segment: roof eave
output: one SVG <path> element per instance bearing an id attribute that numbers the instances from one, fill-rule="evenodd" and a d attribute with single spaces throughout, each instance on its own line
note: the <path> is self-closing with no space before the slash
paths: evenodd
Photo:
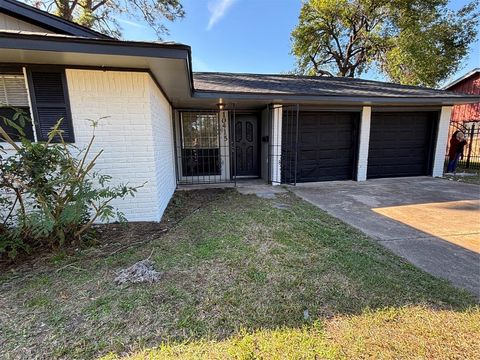
<path id="1" fill-rule="evenodd" d="M 473 69 L 462 76 L 453 81 L 442 87 L 443 90 L 448 90 L 450 89 L 461 82 L 467 79 L 478 72 L 480 72 L 480 68 L 475 68 Z"/>
<path id="2" fill-rule="evenodd" d="M 0 32 L 0 62 L 4 65 L 12 64 L 21 65 L 55 65 L 67 67 L 79 67 L 111 70 L 118 69 L 124 69 L 150 72 L 166 95 L 170 103 L 178 97 L 190 97 L 192 93 L 191 58 L 191 50 L 189 46 L 181 44 L 154 43 L 87 38 L 64 35 L 59 35 L 13 32 Z M 166 65 L 183 67 L 179 80 L 174 80 L 173 75 L 179 73 L 179 68 L 166 70 L 162 67 Z"/>
<path id="3" fill-rule="evenodd" d="M 59 52 L 71 52 L 97 54 L 142 56 L 149 57 L 160 57 L 188 59 L 191 49 L 189 46 L 181 44 L 168 44 L 125 41 L 121 41 L 113 39 L 101 39 L 66 36 L 64 37 L 45 34 L 27 34 L 19 32 L 2 32 L 0 35 L 0 48 L 10 49 L 48 51 Z"/>
<path id="4" fill-rule="evenodd" d="M 414 96 L 410 97 L 378 96 L 343 96 L 321 95 L 299 95 L 267 93 L 247 93 L 217 92 L 196 90 L 193 95 L 194 98 L 201 99 L 227 99 L 231 101 L 239 100 L 262 100 L 274 102 L 293 102 L 297 103 L 306 102 L 322 102 L 333 104 L 371 105 L 437 105 L 446 106 L 458 104 L 475 103 L 480 101 L 480 96 L 458 96 L 428 97 Z"/>

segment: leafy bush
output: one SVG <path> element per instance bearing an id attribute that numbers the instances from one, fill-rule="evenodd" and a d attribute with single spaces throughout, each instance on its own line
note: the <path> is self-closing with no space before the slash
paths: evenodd
<path id="1" fill-rule="evenodd" d="M 94 132 L 86 148 L 79 149 L 63 140 L 62 133 L 59 129 L 62 119 L 57 124 L 50 133 L 46 142 L 32 142 L 25 137 L 22 127 L 25 122 L 25 115 L 16 115 L 11 119 L 2 118 L 4 123 L 16 129 L 19 134 L 20 142 L 14 142 L 0 124 L 0 136 L 13 150 L 6 151 L 4 147 L 0 149 L 0 254 L 6 253 L 13 258 L 20 251 L 29 251 L 33 248 L 42 247 L 58 248 L 68 244 L 80 244 L 90 236 L 93 223 L 97 221 L 107 222 L 112 220 L 125 221 L 125 216 L 111 205 L 112 200 L 134 195 L 138 188 L 126 185 L 110 186 L 111 178 L 94 170 L 95 165 L 103 150 L 95 154 L 91 154 L 95 136 Z M 92 122 L 93 130 L 98 123 Z"/>

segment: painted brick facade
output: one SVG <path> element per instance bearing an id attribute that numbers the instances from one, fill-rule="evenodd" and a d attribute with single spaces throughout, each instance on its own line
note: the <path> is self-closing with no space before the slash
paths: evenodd
<path id="1" fill-rule="evenodd" d="M 157 188 L 157 206 L 160 219 L 176 187 L 175 159 L 174 150 L 174 141 L 172 113 L 172 108 L 151 78 L 148 83 L 149 87 L 149 98 L 152 117 L 152 126 L 154 146 L 155 165 Z"/>
<path id="2" fill-rule="evenodd" d="M 371 107 L 366 106 L 362 108 L 360 127 L 360 131 L 358 151 L 357 168 L 357 181 L 365 181 L 367 178 L 368 158 L 369 148 L 370 133 L 371 119 Z"/>
<path id="3" fill-rule="evenodd" d="M 96 169 L 112 176 L 115 183 L 127 183 L 133 186 L 142 185 L 135 197 L 117 201 L 113 204 L 123 212 L 129 221 L 159 221 L 168 202 L 175 188 L 175 182 L 171 125 L 171 107 L 153 83 L 148 73 L 83 70 L 69 69 L 66 72 L 76 144 L 80 148 L 84 147 L 91 137 L 93 130 L 90 120 L 99 120 L 95 133 L 96 137 L 93 153 L 104 150 L 97 163 Z"/>
<path id="4" fill-rule="evenodd" d="M 432 175 L 434 177 L 439 177 L 443 176 L 444 165 L 445 157 L 445 150 L 447 146 L 448 138 L 448 132 L 449 126 L 452 110 L 452 106 L 442 106 L 438 125 L 437 136 L 435 146 L 434 155 Z"/>

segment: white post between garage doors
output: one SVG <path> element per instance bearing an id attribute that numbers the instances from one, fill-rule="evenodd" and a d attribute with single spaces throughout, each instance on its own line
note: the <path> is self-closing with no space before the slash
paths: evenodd
<path id="1" fill-rule="evenodd" d="M 443 174 L 445 158 L 445 154 L 447 145 L 448 137 L 448 133 L 452 110 L 452 106 L 442 106 L 438 126 L 437 136 L 435 146 L 433 166 L 432 177 L 441 177 Z"/>
<path id="2" fill-rule="evenodd" d="M 357 172 L 356 181 L 365 181 L 367 178 L 368 156 L 371 121 L 371 106 L 364 106 L 362 109 L 360 125 L 359 145 L 358 150 Z"/>
<path id="3" fill-rule="evenodd" d="M 271 115 L 270 142 L 270 150 L 269 148 L 270 156 L 270 181 L 272 185 L 279 185 L 281 182 L 281 169 L 282 141 L 282 127 L 283 109 L 281 105 L 273 105 L 272 108 Z"/>

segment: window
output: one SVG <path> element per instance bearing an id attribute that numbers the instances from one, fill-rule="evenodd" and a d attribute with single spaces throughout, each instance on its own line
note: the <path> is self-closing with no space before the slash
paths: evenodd
<path id="1" fill-rule="evenodd" d="M 182 113 L 183 148 L 219 148 L 219 133 L 218 118 L 217 114 L 187 113 Z"/>
<path id="2" fill-rule="evenodd" d="M 30 119 L 30 113 L 27 89 L 26 87 L 24 75 L 22 73 L 20 68 L 16 70 L 5 71 L 0 73 L 0 124 L 2 127 L 13 140 L 19 140 L 19 133 L 17 129 L 5 122 L 4 117 L 12 121 L 15 114 L 20 111 L 24 113 Z M 34 139 L 32 123 L 29 121 L 24 124 L 23 130 L 27 138 L 31 140 Z M 21 125 L 17 119 L 15 123 L 20 126 Z"/>
<path id="3" fill-rule="evenodd" d="M 48 135 L 60 119 L 62 120 L 59 130 L 62 131 L 62 136 L 65 142 L 74 142 L 74 136 L 69 103 L 65 73 L 63 69 L 55 68 L 33 68 L 28 70 L 30 92 L 34 117 L 36 121 L 36 131 L 38 140 L 45 141 L 48 139 Z M 54 142 L 61 140 L 58 138 L 54 138 Z"/>
<path id="4" fill-rule="evenodd" d="M 3 121 L 3 117 L 11 120 L 18 110 L 22 110 L 29 119 L 34 118 L 36 136 L 39 141 L 46 141 L 50 132 L 60 119 L 63 119 L 60 127 L 63 139 L 67 142 L 74 142 L 74 136 L 64 69 L 58 68 L 27 68 L 28 85 L 30 94 L 27 90 L 22 68 L 16 67 L 0 67 L 0 123 L 7 133 L 15 140 L 19 139 L 18 130 Z M 24 133 L 30 140 L 34 140 L 34 129 L 31 121 L 25 124 Z M 32 108 L 29 108 L 29 94 Z M 53 142 L 61 140 L 57 138 Z"/>
<path id="5" fill-rule="evenodd" d="M 220 175 L 221 169 L 219 138 L 219 121 L 217 113 L 187 112 L 181 113 L 182 155 L 182 168 L 184 176 L 197 176 Z"/>

